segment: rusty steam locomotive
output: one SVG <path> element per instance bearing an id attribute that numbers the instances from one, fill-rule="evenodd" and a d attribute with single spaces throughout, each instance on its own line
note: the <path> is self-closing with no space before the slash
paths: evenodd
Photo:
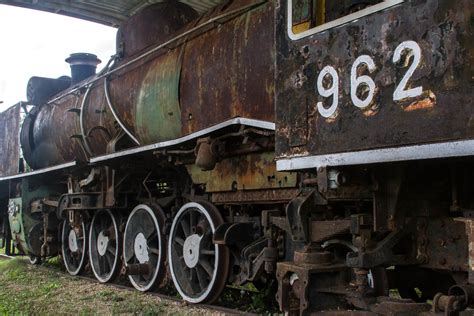
<path id="1" fill-rule="evenodd" d="M 68 273 L 78 275 L 88 266 L 99 282 L 111 282 L 120 273 L 127 275 L 132 285 L 140 291 L 155 290 L 171 282 L 184 300 L 192 303 L 215 302 L 227 284 L 242 285 L 252 282 L 261 287 L 277 284 L 276 299 L 282 311 L 305 314 L 316 311 L 360 310 L 375 313 L 456 313 L 474 304 L 474 262 L 473 243 L 474 187 L 469 177 L 474 173 L 474 6 L 471 0 L 271 0 L 227 0 L 201 15 L 180 1 L 166 1 L 150 5 L 122 23 L 117 32 L 117 51 L 102 71 L 96 74 L 97 56 L 88 53 L 72 54 L 68 59 L 73 75 L 56 79 L 33 77 L 28 84 L 28 102 L 20 103 L 0 115 L 0 202 L 1 244 L 30 256 L 33 262 L 60 254 Z M 27 113 L 20 125 L 20 111 Z"/>

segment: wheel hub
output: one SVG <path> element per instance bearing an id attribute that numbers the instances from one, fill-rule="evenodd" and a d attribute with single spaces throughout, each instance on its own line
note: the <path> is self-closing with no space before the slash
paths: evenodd
<path id="1" fill-rule="evenodd" d="M 73 253 L 78 251 L 79 249 L 77 239 L 77 235 L 74 229 L 71 229 L 69 233 L 68 239 L 68 243 L 70 251 L 73 252 Z"/>
<path id="2" fill-rule="evenodd" d="M 148 250 L 147 241 L 143 233 L 139 233 L 135 238 L 134 245 L 134 249 L 135 255 L 140 264 L 143 264 L 149 262 L 149 255 Z"/>
<path id="3" fill-rule="evenodd" d="M 109 239 L 106 235 L 105 237 L 104 231 L 101 231 L 97 239 L 97 246 L 98 252 L 100 256 L 104 256 L 107 250 Z"/>
<path id="4" fill-rule="evenodd" d="M 197 264 L 199 260 L 200 250 L 200 242 L 201 244 L 202 237 L 197 234 L 193 234 L 186 238 L 185 243 L 184 241 L 183 252 L 184 260 L 187 267 L 192 268 L 196 267 Z"/>

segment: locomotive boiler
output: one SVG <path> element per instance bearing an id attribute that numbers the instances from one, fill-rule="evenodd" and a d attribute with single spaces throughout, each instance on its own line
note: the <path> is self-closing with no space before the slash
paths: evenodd
<path id="1" fill-rule="evenodd" d="M 30 257 L 34 263 L 59 254 L 67 271 L 74 276 L 89 269 L 101 283 L 113 282 L 120 273 L 139 291 L 159 290 L 172 284 L 183 299 L 191 303 L 215 303 L 228 284 L 241 289 L 248 283 L 273 294 L 282 312 L 305 314 L 320 312 L 390 314 L 456 314 L 474 305 L 472 221 L 474 188 L 470 179 L 474 166 L 472 91 L 474 82 L 473 1 L 423 0 L 296 0 L 274 1 L 236 0 L 223 2 L 200 14 L 184 1 L 165 1 L 146 6 L 121 22 L 116 39 L 116 52 L 98 73 L 96 55 L 84 53 L 71 54 L 66 61 L 71 65 L 71 75 L 56 79 L 33 77 L 27 85 L 28 101 L 20 103 L 0 115 L 1 162 L 0 169 L 0 241 Z M 20 125 L 21 110 L 26 114 Z"/>

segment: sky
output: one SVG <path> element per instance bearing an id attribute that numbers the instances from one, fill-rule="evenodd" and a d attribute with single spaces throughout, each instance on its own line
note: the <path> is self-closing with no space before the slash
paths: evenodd
<path id="1" fill-rule="evenodd" d="M 70 76 L 70 67 L 64 60 L 72 53 L 84 52 L 96 54 L 102 62 L 98 67 L 98 71 L 104 66 L 115 51 L 115 41 L 116 29 L 99 24 L 59 15 L 34 10 L 19 8 L 0 4 L 0 103 L 0 112 L 21 101 L 26 101 L 26 86 L 30 77 L 37 76 L 52 78 L 57 78 L 64 75 Z"/>

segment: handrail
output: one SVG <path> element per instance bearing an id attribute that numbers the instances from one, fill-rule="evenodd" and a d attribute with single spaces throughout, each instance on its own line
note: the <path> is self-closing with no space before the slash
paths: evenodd
<path id="1" fill-rule="evenodd" d="M 116 112 L 111 102 L 111 99 L 109 94 L 108 83 L 108 77 L 106 76 L 104 80 L 104 89 L 106 100 L 108 102 L 106 102 L 114 118 L 122 129 L 133 141 L 135 143 L 139 146 L 141 145 L 140 143 L 134 135 L 129 131 Z"/>
<path id="2" fill-rule="evenodd" d="M 87 89 L 84 95 L 81 105 L 79 117 L 80 123 L 80 129 L 84 146 L 88 156 L 91 157 L 93 153 L 92 152 L 91 148 L 89 145 L 87 138 L 88 137 L 85 131 L 84 122 L 84 113 L 87 101 L 91 88 L 94 84 L 92 82 L 87 88 Z"/>

